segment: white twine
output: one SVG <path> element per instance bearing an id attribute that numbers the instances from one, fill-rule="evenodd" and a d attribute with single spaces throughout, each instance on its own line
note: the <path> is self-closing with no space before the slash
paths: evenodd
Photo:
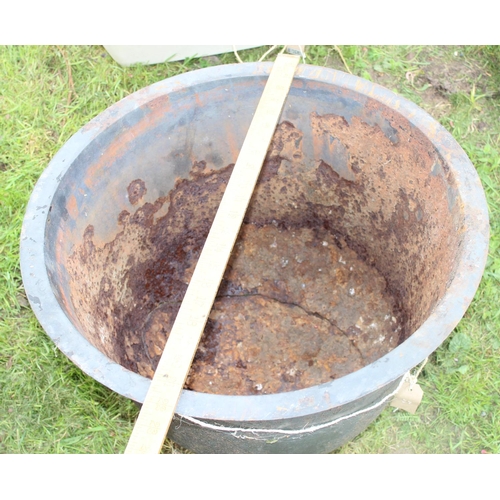
<path id="1" fill-rule="evenodd" d="M 286 437 L 292 435 L 297 435 L 311 433 L 337 424 L 342 421 L 353 418 L 361 414 L 369 412 L 379 407 L 385 403 L 391 398 L 395 396 L 405 382 L 410 382 L 410 389 L 417 383 L 417 379 L 423 368 L 427 362 L 427 357 L 413 376 L 409 371 L 405 373 L 396 389 L 387 395 L 374 405 L 325 423 L 307 428 L 286 430 L 280 429 L 261 429 L 243 428 L 227 427 L 220 425 L 216 425 L 205 422 L 189 416 L 180 416 L 181 420 L 184 419 L 205 428 L 221 432 L 231 433 L 234 437 L 242 439 L 248 439 L 261 440 L 263 438 L 238 435 L 238 432 L 252 434 L 282 434 Z"/>
<path id="2" fill-rule="evenodd" d="M 428 360 L 428 357 L 426 357 L 415 374 L 413 375 L 410 374 L 410 390 L 417 382 L 417 380 L 419 376 L 422 371 Z"/>
<path id="3" fill-rule="evenodd" d="M 240 57 L 236 49 L 236 47 L 237 46 L 233 45 L 233 51 L 236 58 L 239 63 L 243 63 L 243 62 Z"/>
<path id="4" fill-rule="evenodd" d="M 262 62 L 266 57 L 276 49 L 280 45 L 274 45 L 269 49 L 262 55 L 258 61 L 258 62 Z M 299 55 L 303 58 L 302 59 L 303 63 L 305 63 L 306 53 L 305 55 L 304 46 L 299 45 L 300 53 Z M 233 45 L 233 51 L 236 58 L 239 63 L 243 63 L 242 59 L 240 57 L 236 48 L 236 45 Z M 289 46 L 285 45 L 284 45 L 282 51 L 281 49 L 280 53 L 284 53 L 286 49 Z"/>

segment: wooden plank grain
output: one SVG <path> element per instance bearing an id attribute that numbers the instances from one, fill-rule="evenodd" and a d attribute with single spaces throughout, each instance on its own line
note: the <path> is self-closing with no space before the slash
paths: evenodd
<path id="1" fill-rule="evenodd" d="M 217 292 L 258 178 L 294 75 L 300 57 L 296 55 L 280 54 L 275 61 L 222 199 L 161 357 L 159 363 L 125 451 L 126 454 L 156 454 L 160 452 L 171 422 Z"/>

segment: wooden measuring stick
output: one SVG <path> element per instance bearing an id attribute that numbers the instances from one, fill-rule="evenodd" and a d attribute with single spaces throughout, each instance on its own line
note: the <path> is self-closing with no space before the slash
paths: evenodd
<path id="1" fill-rule="evenodd" d="M 149 389 L 125 451 L 126 454 L 156 454 L 160 452 L 204 329 L 245 214 L 292 81 L 300 56 L 280 54 L 275 61 L 217 212 L 171 331 Z"/>

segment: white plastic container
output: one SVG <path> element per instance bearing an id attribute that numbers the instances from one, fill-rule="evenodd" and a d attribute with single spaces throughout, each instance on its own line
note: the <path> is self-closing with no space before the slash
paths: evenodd
<path id="1" fill-rule="evenodd" d="M 115 61 L 124 66 L 128 66 L 139 63 L 144 64 L 155 64 L 170 61 L 176 61 L 185 59 L 191 57 L 201 57 L 229 52 L 233 51 L 233 45 L 104 45 L 104 47 Z M 259 46 L 261 45 L 235 45 L 236 50 L 242 50 Z"/>

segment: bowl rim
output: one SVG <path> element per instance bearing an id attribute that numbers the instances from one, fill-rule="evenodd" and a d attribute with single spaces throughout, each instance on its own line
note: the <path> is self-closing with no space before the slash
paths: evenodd
<path id="1" fill-rule="evenodd" d="M 342 87 L 378 101 L 405 118 L 431 141 L 442 158 L 452 165 L 458 193 L 464 204 L 464 234 L 461 253 L 456 271 L 444 295 L 426 320 L 406 341 L 378 360 L 350 374 L 323 384 L 299 390 L 276 394 L 235 396 L 206 394 L 183 389 L 176 414 L 197 418 L 239 422 L 291 419 L 340 408 L 393 384 L 437 349 L 453 330 L 467 310 L 478 288 L 486 263 L 489 239 L 489 222 L 486 198 L 477 172 L 466 154 L 449 132 L 425 111 L 410 101 L 377 84 L 337 70 L 303 64 L 297 68 L 294 80 L 304 80 Z M 150 384 L 150 380 L 127 369 L 109 359 L 81 335 L 68 318 L 53 293 L 46 269 L 44 245 L 45 230 L 50 204 L 61 180 L 79 154 L 102 132 L 127 114 L 161 96 L 202 84 L 239 78 L 266 78 L 269 74 L 273 63 L 264 62 L 222 65 L 193 71 L 163 80 L 131 94 L 103 111 L 74 134 L 55 155 L 36 183 L 28 203 L 21 231 L 20 260 L 23 282 L 29 302 L 40 324 L 62 352 L 87 374 L 112 390 L 139 403 L 143 402 Z"/>

